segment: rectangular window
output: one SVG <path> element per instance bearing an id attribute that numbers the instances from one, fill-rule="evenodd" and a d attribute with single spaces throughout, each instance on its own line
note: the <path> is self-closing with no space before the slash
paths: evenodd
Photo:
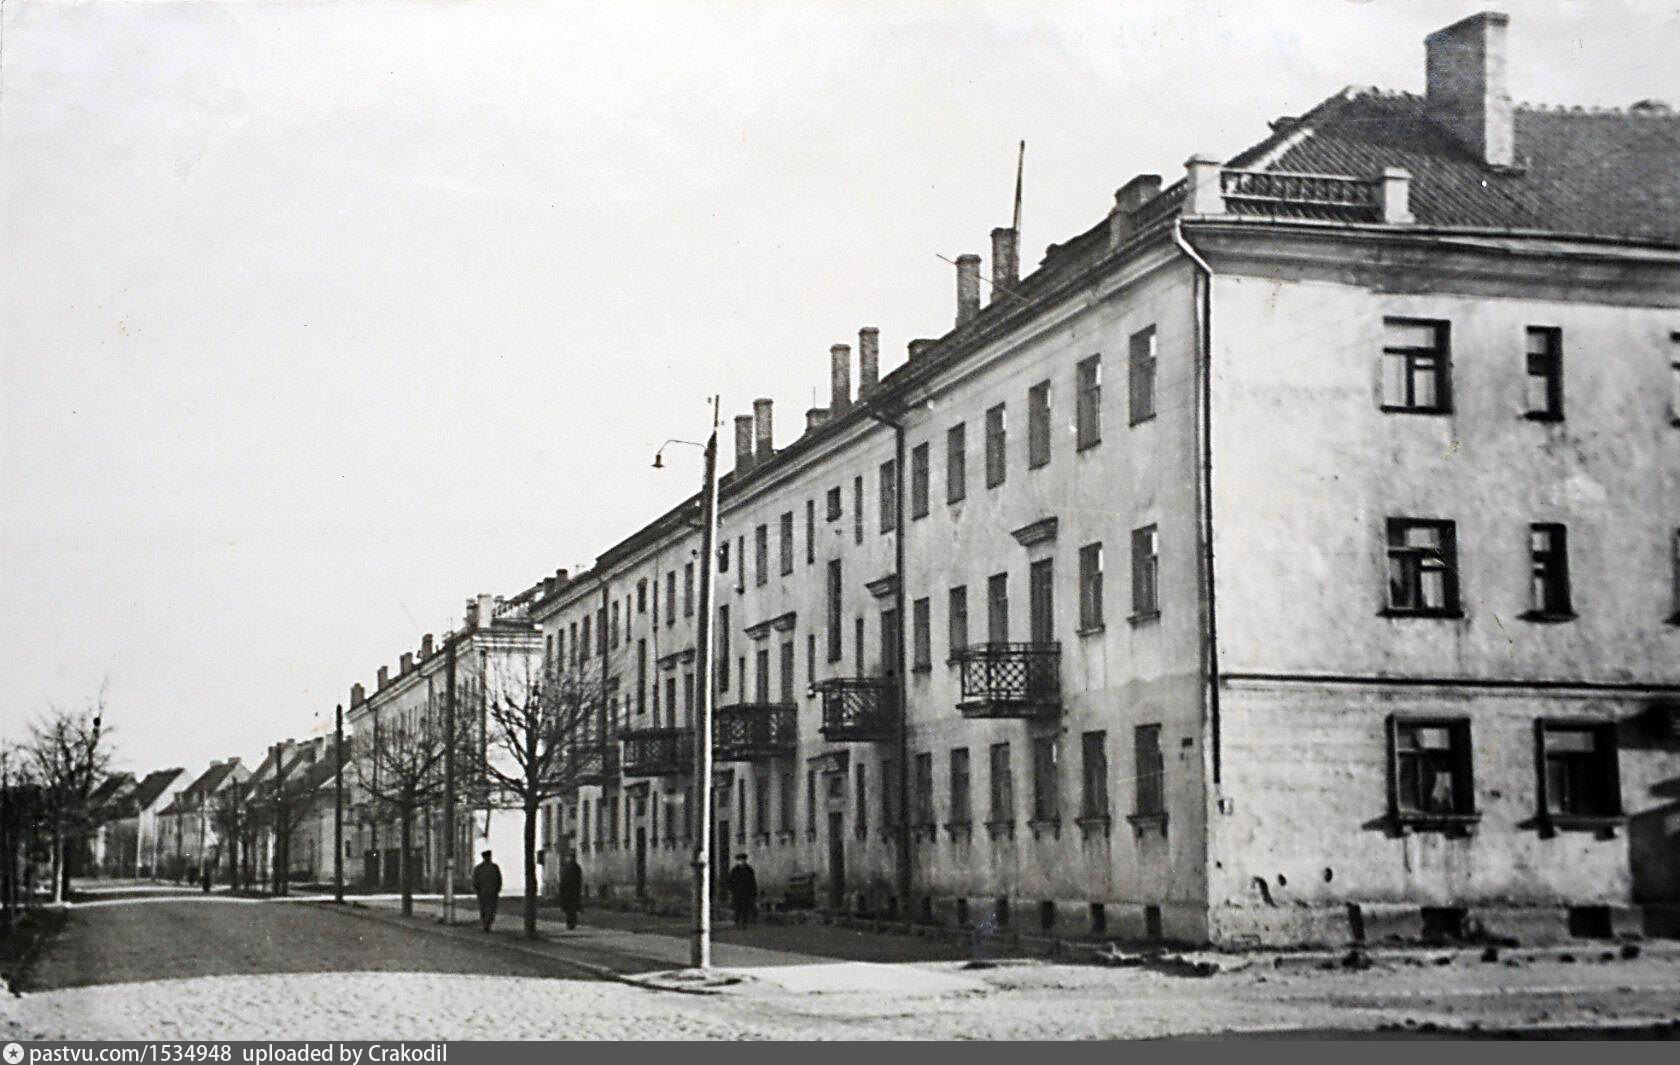
<path id="1" fill-rule="evenodd" d="M 929 512 L 929 444 L 923 443 L 913 448 L 910 455 L 911 463 L 910 506 L 912 520 L 926 517 Z"/>
<path id="2" fill-rule="evenodd" d="M 647 578 L 638 579 L 636 592 L 637 612 L 646 614 L 647 609 Z M 725 544 L 724 554 L 725 564 L 723 568 L 727 570 L 727 544 Z"/>
<path id="3" fill-rule="evenodd" d="M 842 624 L 842 577 L 840 560 L 836 559 L 828 562 L 827 579 L 826 628 L 827 640 L 827 658 L 830 663 L 841 661 L 842 656 L 843 633 Z"/>
<path id="4" fill-rule="evenodd" d="M 1669 398 L 1671 420 L 1673 424 L 1680 425 L 1680 330 L 1670 335 L 1671 348 L 1669 385 L 1670 389 Z"/>
<path id="5" fill-rule="evenodd" d="M 768 528 L 766 524 L 758 524 L 755 529 L 755 557 L 756 561 L 755 584 L 761 586 L 767 583 L 769 572 L 769 551 Z"/>
<path id="6" fill-rule="evenodd" d="M 933 796 L 933 776 L 932 755 L 929 751 L 914 755 L 914 796 L 913 827 L 931 827 L 935 824 Z"/>
<path id="7" fill-rule="evenodd" d="M 718 573 L 725 573 L 729 572 L 730 545 L 727 538 L 723 538 L 718 549 Z"/>
<path id="8" fill-rule="evenodd" d="M 995 823 L 1013 822 L 1014 816 L 1013 779 L 1009 744 L 1005 742 L 991 745 L 989 753 L 990 771 L 990 797 L 989 820 Z"/>
<path id="9" fill-rule="evenodd" d="M 806 823 L 807 833 L 814 837 L 817 830 L 818 821 L 816 771 L 815 769 L 808 769 L 806 794 L 807 802 L 807 814 Z"/>
<path id="10" fill-rule="evenodd" d="M 791 639 L 782 643 L 780 647 L 780 698 L 783 703 L 790 704 L 795 701 L 796 675 L 796 657 L 795 644 Z"/>
<path id="11" fill-rule="evenodd" d="M 862 833 L 867 832 L 868 818 L 868 813 L 866 779 L 866 769 L 863 762 L 859 761 L 855 768 L 854 802 L 857 832 Z"/>
<path id="12" fill-rule="evenodd" d="M 736 591 L 740 593 L 744 592 L 746 587 L 747 567 L 743 535 L 735 540 L 735 551 L 737 559 L 736 574 Z"/>
<path id="13" fill-rule="evenodd" d="M 960 423 L 947 430 L 947 474 L 946 483 L 948 504 L 954 504 L 963 500 L 966 496 L 966 427 L 964 423 Z M 1680 412 L 1680 405 L 1675 409 Z"/>
<path id="14" fill-rule="evenodd" d="M 1164 795 L 1164 763 L 1161 745 L 1161 725 L 1149 724 L 1134 728 L 1134 815 L 1141 817 L 1157 817 L 1165 814 Z"/>
<path id="15" fill-rule="evenodd" d="M 1466 719 L 1419 720 L 1391 717 L 1389 721 L 1391 754 L 1391 809 L 1402 820 L 1473 816 L 1475 812 L 1471 776 L 1470 724 Z"/>
<path id="16" fill-rule="evenodd" d="M 592 638 L 592 616 L 586 612 L 582 620 L 582 645 L 580 653 L 581 657 L 586 659 L 591 655 L 593 643 Z"/>
<path id="17" fill-rule="evenodd" d="M 948 657 L 953 658 L 969 644 L 968 627 L 967 594 L 966 585 L 950 588 L 948 595 Z"/>
<path id="18" fill-rule="evenodd" d="M 621 620 L 620 615 L 620 605 L 616 600 L 610 604 L 611 614 L 609 644 L 610 649 L 616 649 L 619 644 L 619 636 Z"/>
<path id="19" fill-rule="evenodd" d="M 1451 411 L 1450 382 L 1449 325 L 1443 321 L 1392 318 L 1385 319 L 1382 376 L 1382 409 L 1387 411 L 1423 413 L 1446 413 Z"/>
<path id="20" fill-rule="evenodd" d="M 1091 356 L 1079 362 L 1076 368 L 1076 446 L 1079 451 L 1100 443 L 1102 434 L 1101 413 L 1102 362 L 1100 354 Z"/>
<path id="21" fill-rule="evenodd" d="M 863 502 L 864 480 L 861 475 L 854 478 L 853 490 L 853 521 L 854 543 L 859 544 L 863 543 L 864 525 Z"/>
<path id="22" fill-rule="evenodd" d="M 1565 526 L 1553 523 L 1538 523 L 1530 525 L 1531 580 L 1531 603 L 1528 618 L 1552 619 L 1573 617 L 1568 564 L 1567 535 Z"/>
<path id="23" fill-rule="evenodd" d="M 828 490 L 826 496 L 826 520 L 831 522 L 839 520 L 842 515 L 842 496 L 841 489 L 837 486 Z"/>
<path id="24" fill-rule="evenodd" d="M 770 833 L 769 814 L 769 775 L 760 774 L 754 779 L 754 825 L 755 835 L 766 836 Z"/>
<path id="25" fill-rule="evenodd" d="M 1563 416 L 1563 357 L 1561 329 L 1553 327 L 1529 327 L 1526 332 L 1526 417 L 1535 420 L 1561 420 Z"/>
<path id="26" fill-rule="evenodd" d="M 795 828 L 795 798 L 794 773 L 785 771 L 781 774 L 780 785 L 780 827 L 783 832 L 792 833 Z"/>
<path id="27" fill-rule="evenodd" d="M 1080 607 L 1080 628 L 1082 632 L 1091 632 L 1102 628 L 1104 624 L 1103 601 L 1103 563 L 1102 544 L 1098 542 L 1081 547 L 1079 555 Z"/>
<path id="28" fill-rule="evenodd" d="M 667 723 L 672 727 L 676 726 L 677 704 L 677 680 L 675 675 L 666 677 L 665 686 L 665 711 Z"/>
<path id="29" fill-rule="evenodd" d="M 1028 394 L 1028 468 L 1038 468 L 1050 462 L 1051 442 L 1051 419 L 1050 382 L 1044 381 L 1030 388 Z"/>
<path id="30" fill-rule="evenodd" d="M 1572 818 L 1613 818 L 1622 814 L 1614 724 L 1604 723 L 1540 722 L 1538 730 L 1543 771 L 1539 782 L 1542 816 L 1554 821 Z"/>
<path id="31" fill-rule="evenodd" d="M 568 634 L 565 628 L 556 629 L 556 648 L 555 652 L 556 660 L 563 664 L 567 662 L 566 651 L 568 644 Z M 576 627 L 574 623 L 570 628 L 570 637 L 572 649 L 575 655 L 576 633 Z"/>
<path id="32" fill-rule="evenodd" d="M 639 716 L 647 711 L 648 657 L 647 640 L 638 640 L 637 647 L 637 680 L 636 711 Z"/>
<path id="33" fill-rule="evenodd" d="M 695 683 L 695 678 L 693 672 L 685 671 L 683 675 L 683 692 L 684 724 L 694 721 Z"/>
<path id="34" fill-rule="evenodd" d="M 881 640 L 880 651 L 881 674 L 885 676 L 896 676 L 899 668 L 898 650 L 899 634 L 899 617 L 897 611 L 889 608 L 881 611 L 880 636 Z M 860 675 L 862 671 L 860 662 Z"/>
<path id="35" fill-rule="evenodd" d="M 988 625 L 987 638 L 989 643 L 1000 644 L 1009 642 L 1009 618 L 1008 577 L 1007 573 L 999 573 L 988 578 L 987 589 L 987 621 Z"/>
<path id="36" fill-rule="evenodd" d="M 813 565 L 815 560 L 815 500 L 807 500 L 805 508 L 806 530 L 807 534 L 805 556 L 807 565 Z"/>
<path id="37" fill-rule="evenodd" d="M 896 512 L 897 476 L 895 460 L 888 460 L 879 466 L 879 525 L 881 533 L 891 533 L 896 527 Z"/>
<path id="38" fill-rule="evenodd" d="M 985 433 L 986 485 L 988 489 L 1003 484 L 1007 475 L 1006 460 L 1006 404 L 997 404 L 985 413 Z"/>
<path id="39" fill-rule="evenodd" d="M 787 575 L 792 573 L 794 568 L 794 515 L 792 511 L 782 513 L 780 520 L 780 575 Z"/>
<path id="40" fill-rule="evenodd" d="M 718 630 L 716 640 L 718 687 L 719 691 L 728 691 L 730 671 L 730 614 L 728 604 L 723 604 L 718 607 Z"/>
<path id="41" fill-rule="evenodd" d="M 950 802 L 949 821 L 956 825 L 968 825 L 971 821 L 969 751 L 965 748 L 952 749 L 950 756 Z"/>
<path id="42" fill-rule="evenodd" d="M 854 666 L 856 675 L 861 676 L 865 675 L 864 651 L 865 629 L 865 622 L 862 615 L 858 615 L 855 619 L 854 630 Z"/>
<path id="43" fill-rule="evenodd" d="M 693 562 L 686 562 L 684 568 L 683 603 L 683 616 L 688 617 L 693 616 L 695 604 L 695 566 Z"/>
<path id="44" fill-rule="evenodd" d="M 1151 618 L 1158 615 L 1160 610 L 1158 580 L 1159 561 L 1158 552 L 1158 534 L 1156 525 L 1150 525 L 1133 531 L 1131 535 L 1132 591 L 1133 619 Z"/>
<path id="45" fill-rule="evenodd" d="M 597 609 L 595 617 L 597 633 L 597 651 L 602 655 L 606 655 L 608 638 L 607 625 L 607 609 L 603 607 Z"/>
<path id="46" fill-rule="evenodd" d="M 676 573 L 674 569 L 667 572 L 666 587 L 666 626 L 674 625 L 676 614 Z"/>
<path id="47" fill-rule="evenodd" d="M 1108 786 L 1108 767 L 1106 749 L 1106 731 L 1091 731 L 1082 734 L 1081 815 L 1087 818 L 1107 817 L 1109 813 Z"/>
<path id="48" fill-rule="evenodd" d="M 912 602 L 912 641 L 913 669 L 931 669 L 931 620 L 930 599 L 920 598 Z"/>
<path id="49" fill-rule="evenodd" d="M 1151 326 L 1129 337 L 1129 421 L 1133 426 L 1154 417 L 1156 412 L 1156 388 L 1157 336 L 1155 327 Z"/>
<path id="50" fill-rule="evenodd" d="M 754 702 L 761 704 L 768 703 L 770 690 L 770 666 L 769 651 L 767 647 L 762 647 L 755 650 L 755 663 L 756 669 Z"/>
<path id="51" fill-rule="evenodd" d="M 1031 563 L 1029 570 L 1030 642 L 1047 645 L 1054 640 L 1053 575 L 1053 560 L 1046 558 Z"/>
<path id="52" fill-rule="evenodd" d="M 1392 518 L 1387 520 L 1388 566 L 1388 611 L 1394 613 L 1446 616 L 1456 616 L 1459 609 L 1455 525 L 1450 521 Z"/>
<path id="53" fill-rule="evenodd" d="M 1042 737 L 1032 740 L 1033 762 L 1033 819 L 1037 821 L 1055 821 L 1059 819 L 1058 743 L 1055 737 Z"/>
<path id="54" fill-rule="evenodd" d="M 816 638 L 814 633 L 808 633 L 806 643 L 806 653 L 807 681 L 808 685 L 815 685 Z"/>

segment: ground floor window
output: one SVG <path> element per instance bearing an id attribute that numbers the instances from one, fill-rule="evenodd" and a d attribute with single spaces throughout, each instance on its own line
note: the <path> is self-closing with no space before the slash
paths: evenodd
<path id="1" fill-rule="evenodd" d="M 1619 817 L 1621 810 L 1615 726 L 1607 722 L 1542 721 L 1538 725 L 1539 758 L 1542 768 L 1538 782 L 1541 816 L 1555 824 L 1567 826 L 1572 819 L 1596 820 Z"/>
<path id="2" fill-rule="evenodd" d="M 1472 778 L 1470 725 L 1467 719 L 1391 717 L 1389 721 L 1390 741 L 1390 810 L 1399 822 L 1416 827 L 1449 826 L 1476 818 Z"/>

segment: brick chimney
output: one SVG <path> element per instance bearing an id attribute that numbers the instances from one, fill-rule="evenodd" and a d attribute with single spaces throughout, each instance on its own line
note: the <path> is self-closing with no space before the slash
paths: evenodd
<path id="1" fill-rule="evenodd" d="M 387 666 L 381 665 L 377 671 L 377 685 L 376 690 L 382 690 L 389 684 L 389 671 Z"/>
<path id="2" fill-rule="evenodd" d="M 755 464 L 761 464 L 773 456 L 772 399 L 760 398 L 753 401 L 753 418 L 755 442 L 754 457 Z"/>
<path id="3" fill-rule="evenodd" d="M 1508 15 L 1492 11 L 1475 14 L 1426 37 L 1426 108 L 1428 116 L 1485 165 L 1508 168 L 1514 164 L 1514 117 L 1506 79 L 1506 42 Z"/>
<path id="4" fill-rule="evenodd" d="M 469 597 L 466 601 L 464 612 L 464 618 L 463 627 L 471 627 L 477 625 L 478 615 L 478 606 L 474 599 Z"/>
<path id="5" fill-rule="evenodd" d="M 957 306 L 956 325 L 960 327 L 978 315 L 980 305 L 979 292 L 979 276 L 980 256 L 973 254 L 963 254 L 956 259 L 957 277 Z"/>
<path id="6" fill-rule="evenodd" d="M 851 406 L 850 379 L 850 346 L 843 344 L 836 344 L 831 347 L 831 397 L 830 412 L 836 417 L 844 413 Z"/>
<path id="7" fill-rule="evenodd" d="M 365 700 L 365 687 L 360 683 L 355 683 L 351 687 L 350 703 L 352 707 L 360 706 Z"/>
<path id="8" fill-rule="evenodd" d="M 859 373 L 858 396 L 860 400 L 869 394 L 877 386 L 879 375 L 879 329 L 875 327 L 862 327 L 859 332 Z"/>
<path id="9" fill-rule="evenodd" d="M 412 652 L 403 652 L 400 659 L 399 675 L 407 673 L 412 670 L 414 662 L 414 656 Z"/>
<path id="10" fill-rule="evenodd" d="M 1115 192 L 1115 205 L 1109 215 L 1109 249 L 1117 247 L 1137 231 L 1131 217 L 1145 204 L 1158 195 L 1162 186 L 1162 177 L 1157 174 L 1139 174 Z"/>
<path id="11" fill-rule="evenodd" d="M 744 475 L 753 468 L 753 417 L 749 415 L 739 415 L 734 417 L 735 437 L 735 472 L 738 477 Z"/>
<path id="12" fill-rule="evenodd" d="M 487 593 L 482 593 L 477 596 L 477 606 L 476 610 L 477 624 L 481 627 L 488 627 L 492 622 L 494 615 L 494 609 L 495 597 Z"/>
<path id="13" fill-rule="evenodd" d="M 434 638 L 432 634 L 428 633 L 423 635 L 420 647 L 419 655 L 422 660 L 431 657 L 434 651 Z"/>
<path id="14" fill-rule="evenodd" d="M 806 431 L 810 432 L 826 424 L 829 419 L 829 412 L 827 408 L 815 407 L 806 410 Z"/>
<path id="15" fill-rule="evenodd" d="M 992 273 L 993 281 L 991 302 L 1015 298 L 1014 292 L 1019 276 L 1018 232 L 1006 226 L 992 229 Z"/>

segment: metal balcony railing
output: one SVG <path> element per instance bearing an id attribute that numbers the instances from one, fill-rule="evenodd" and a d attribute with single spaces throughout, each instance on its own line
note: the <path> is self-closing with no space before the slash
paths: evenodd
<path id="1" fill-rule="evenodd" d="M 605 783 L 616 777 L 619 765 L 619 753 L 617 742 L 581 742 L 570 749 L 569 756 L 573 781 L 579 785 L 596 785 Z"/>
<path id="2" fill-rule="evenodd" d="M 719 761 L 756 761 L 794 753 L 797 746 L 797 707 L 789 703 L 742 703 L 717 708 L 714 716 L 713 733 L 713 757 Z"/>
<path id="3" fill-rule="evenodd" d="M 815 686 L 822 698 L 822 735 L 830 742 L 880 742 L 895 736 L 898 719 L 896 682 L 890 678 L 862 677 L 835 677 L 818 682 Z"/>
<path id="4" fill-rule="evenodd" d="M 968 718 L 1028 718 L 1056 713 L 1062 708 L 1059 672 L 1060 644 L 1053 643 L 993 643 L 974 645 L 963 649 L 956 654 L 961 667 L 961 698 L 957 708 Z"/>
<path id="5" fill-rule="evenodd" d="M 679 776 L 692 772 L 694 757 L 692 730 L 684 728 L 650 728 L 622 732 L 624 776 L 649 777 Z"/>
<path id="6" fill-rule="evenodd" d="M 1358 221 L 1374 221 L 1381 213 L 1379 182 L 1353 176 L 1225 169 L 1220 173 L 1220 188 L 1228 208 L 1243 213 Z"/>

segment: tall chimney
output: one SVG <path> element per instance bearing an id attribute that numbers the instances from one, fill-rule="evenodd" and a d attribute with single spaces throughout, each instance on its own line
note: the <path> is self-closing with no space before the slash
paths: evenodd
<path id="1" fill-rule="evenodd" d="M 858 395 L 860 400 L 869 394 L 875 387 L 878 382 L 879 372 L 879 329 L 875 327 L 862 327 L 859 332 L 859 378 Z"/>
<path id="2" fill-rule="evenodd" d="M 750 471 L 753 465 L 753 417 L 749 415 L 739 415 L 734 417 L 735 435 L 735 471 L 738 478 Z"/>
<path id="3" fill-rule="evenodd" d="M 494 616 L 493 611 L 494 597 L 487 593 L 482 593 L 477 596 L 477 609 L 476 613 L 477 623 L 480 627 L 487 627 L 491 625 Z"/>
<path id="4" fill-rule="evenodd" d="M 993 282 L 991 299 L 994 303 L 1004 299 L 1013 299 L 1019 273 L 1018 234 L 1014 228 L 1001 227 L 992 229 L 992 270 Z"/>
<path id="5" fill-rule="evenodd" d="M 1109 215 L 1109 246 L 1111 250 L 1135 234 L 1136 230 L 1132 217 L 1143 205 L 1158 195 L 1162 186 L 1162 177 L 1157 174 L 1139 174 L 1115 192 L 1115 204 Z"/>
<path id="6" fill-rule="evenodd" d="M 1431 118 L 1486 165 L 1510 167 L 1514 161 L 1513 106 L 1506 87 L 1506 38 L 1508 15 L 1492 11 L 1476 14 L 1429 35 L 1426 39 L 1426 111 Z"/>
<path id="7" fill-rule="evenodd" d="M 558 568 L 555 572 L 555 580 L 557 589 L 564 586 L 569 580 L 569 569 L 565 568 Z"/>
<path id="8" fill-rule="evenodd" d="M 351 694 L 350 701 L 352 708 L 361 705 L 365 700 L 365 687 L 360 683 L 356 683 L 351 686 Z"/>
<path id="9" fill-rule="evenodd" d="M 422 659 L 428 658 L 433 654 L 434 644 L 434 639 L 433 634 L 428 633 L 423 635 L 419 654 Z"/>
<path id="10" fill-rule="evenodd" d="M 400 661 L 399 674 L 405 674 L 413 669 L 414 657 L 413 652 L 404 652 L 401 656 Z"/>
<path id="11" fill-rule="evenodd" d="M 759 464 L 768 460 L 773 453 L 772 412 L 772 399 L 760 398 L 753 401 L 755 444 L 754 463 Z"/>
<path id="12" fill-rule="evenodd" d="M 850 382 L 850 346 L 843 344 L 836 344 L 831 347 L 831 401 L 830 408 L 832 416 L 838 417 L 848 409 L 851 403 Z"/>
<path id="13" fill-rule="evenodd" d="M 387 666 L 381 664 L 377 671 L 377 690 L 382 690 L 389 684 L 389 671 Z"/>
<path id="14" fill-rule="evenodd" d="M 960 327 L 976 317 L 980 308 L 979 291 L 979 276 L 980 256 L 973 254 L 963 254 L 956 259 L 957 275 L 957 306 L 956 325 Z"/>

